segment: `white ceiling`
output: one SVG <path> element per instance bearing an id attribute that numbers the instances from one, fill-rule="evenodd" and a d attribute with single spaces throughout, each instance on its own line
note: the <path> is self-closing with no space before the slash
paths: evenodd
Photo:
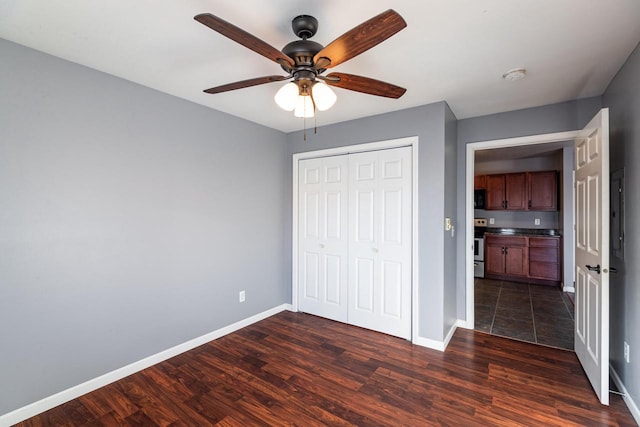
<path id="1" fill-rule="evenodd" d="M 302 120 L 276 107 L 272 97 L 284 82 L 275 83 L 214 95 L 203 94 L 202 89 L 249 78 L 283 73 L 278 65 L 196 22 L 192 16 L 205 12 L 214 14 L 253 34 L 279 49 L 296 38 L 290 28 L 291 19 L 300 14 L 311 14 L 319 20 L 319 30 L 313 40 L 325 45 L 353 27 L 389 8 L 395 9 L 407 21 L 407 28 L 367 52 L 330 70 L 362 75 L 407 87 L 407 92 L 399 101 L 337 89 L 338 101 L 332 109 L 318 114 L 317 122 L 319 126 L 445 100 L 459 119 L 600 95 L 640 40 L 640 0 L 389 0 L 385 1 L 355 0 L 244 0 L 240 2 L 215 0 L 1 0 L 0 4 L 0 37 L 188 100 L 286 132 L 302 129 Z M 504 71 L 526 66 L 527 78 L 509 83 L 501 78 Z"/>

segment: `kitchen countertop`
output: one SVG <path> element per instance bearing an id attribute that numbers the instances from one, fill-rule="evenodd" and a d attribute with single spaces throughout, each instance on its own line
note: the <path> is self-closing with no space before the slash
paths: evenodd
<path id="1" fill-rule="evenodd" d="M 515 228 L 487 228 L 485 233 L 500 235 L 521 236 L 532 236 L 555 237 L 561 237 L 561 232 L 556 229 L 537 229 Z"/>

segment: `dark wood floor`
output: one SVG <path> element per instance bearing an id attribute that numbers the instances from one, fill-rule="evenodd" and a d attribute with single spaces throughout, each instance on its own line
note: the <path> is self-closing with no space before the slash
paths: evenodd
<path id="1" fill-rule="evenodd" d="M 609 408 L 599 404 L 573 352 L 515 341 L 479 332 L 458 329 L 445 353 L 414 346 L 405 340 L 299 313 L 284 312 L 159 364 L 46 412 L 21 424 L 25 426 L 58 425 L 72 426 L 154 425 L 189 426 L 208 425 L 231 426 L 266 425 L 301 425 L 415 426 L 436 425 L 469 426 L 568 426 L 572 425 L 607 426 L 636 426 L 621 397 L 613 394 Z"/>

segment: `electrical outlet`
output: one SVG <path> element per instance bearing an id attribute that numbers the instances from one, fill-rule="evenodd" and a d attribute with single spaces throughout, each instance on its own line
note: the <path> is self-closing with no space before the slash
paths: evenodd
<path id="1" fill-rule="evenodd" d="M 245 302 L 246 297 L 245 292 L 244 290 L 243 290 L 239 292 L 239 301 L 240 303 Z"/>
<path id="2" fill-rule="evenodd" d="M 495 223 L 495 219 L 493 218 L 489 218 L 489 224 L 493 225 Z"/>
<path id="3" fill-rule="evenodd" d="M 626 363 L 630 363 L 630 347 L 629 345 L 625 340 L 624 345 L 624 358 L 626 362 Z"/>
<path id="4" fill-rule="evenodd" d="M 540 225 L 540 220 L 539 218 L 535 218 L 534 221 L 534 225 Z"/>

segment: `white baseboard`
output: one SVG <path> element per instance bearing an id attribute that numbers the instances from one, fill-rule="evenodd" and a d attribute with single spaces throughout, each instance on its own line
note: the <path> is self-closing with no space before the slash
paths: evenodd
<path id="1" fill-rule="evenodd" d="M 417 337 L 413 342 L 413 344 L 424 347 L 429 348 L 434 350 L 443 351 L 445 350 L 445 347 L 444 342 L 430 339 L 422 337 Z"/>
<path id="2" fill-rule="evenodd" d="M 637 405 L 629 395 L 628 391 L 623 383 L 621 379 L 611 364 L 610 363 L 609 368 L 611 377 L 618 389 L 623 395 L 623 399 L 625 403 L 629 409 L 634 419 L 639 426 L 640 424 L 640 411 Z"/>
<path id="3" fill-rule="evenodd" d="M 443 341 L 439 341 L 421 337 L 417 337 L 413 342 L 413 344 L 421 346 L 440 351 L 445 351 L 449 343 L 457 328 L 458 327 L 465 327 L 466 323 L 465 321 L 458 319 L 455 323 L 450 329 Z"/>
<path id="4" fill-rule="evenodd" d="M 290 304 L 283 304 L 191 340 L 155 354 L 70 388 L 0 416 L 0 427 L 10 426 L 64 403 L 142 370 L 175 356 L 214 340 L 283 311 L 292 309 Z"/>
<path id="5" fill-rule="evenodd" d="M 462 328 L 465 329 L 472 329 L 474 328 L 469 328 L 468 324 L 466 320 L 458 319 L 456 322 L 456 327 Z"/>

